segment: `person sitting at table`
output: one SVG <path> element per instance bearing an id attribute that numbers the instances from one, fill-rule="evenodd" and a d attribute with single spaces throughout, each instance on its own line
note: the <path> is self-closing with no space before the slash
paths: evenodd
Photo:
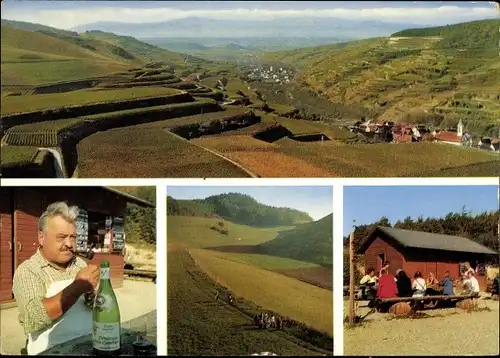
<path id="1" fill-rule="evenodd" d="M 435 277 L 433 273 L 434 272 L 429 272 L 426 282 L 426 285 L 429 286 L 434 286 L 439 284 L 439 282 Z"/>
<path id="2" fill-rule="evenodd" d="M 381 269 L 381 277 L 379 278 L 377 294 L 377 298 L 390 298 L 398 296 L 398 291 L 396 283 L 393 276 L 389 274 L 386 269 Z"/>
<path id="3" fill-rule="evenodd" d="M 382 270 L 386 270 L 388 274 L 390 266 L 390 262 L 388 261 L 384 261 L 383 266 L 379 273 L 379 279 L 382 275 Z"/>
<path id="4" fill-rule="evenodd" d="M 413 295 L 411 296 L 416 297 L 422 297 L 425 295 L 426 291 L 426 282 L 424 278 L 423 280 L 422 273 L 418 270 L 414 275 L 414 280 L 412 284 Z"/>
<path id="5" fill-rule="evenodd" d="M 465 269 L 466 269 L 464 273 L 465 277 L 467 277 L 469 273 L 474 276 L 475 275 L 475 271 L 471 266 L 469 262 L 465 262 L 464 265 L 465 265 Z"/>
<path id="6" fill-rule="evenodd" d="M 438 284 L 443 287 L 443 295 L 452 296 L 454 295 L 453 283 L 453 279 L 450 276 L 450 272 L 446 270 L 445 275 L 443 281 L 442 281 Z"/>
<path id="7" fill-rule="evenodd" d="M 426 294 L 432 296 L 436 295 L 440 295 L 440 290 L 439 281 L 437 280 L 432 272 L 429 272 L 426 282 Z"/>
<path id="8" fill-rule="evenodd" d="M 376 297 L 376 292 L 377 278 L 375 275 L 375 270 L 371 268 L 369 268 L 366 275 L 360 280 L 360 286 L 364 287 L 363 294 L 363 299 L 367 299 L 370 300 Z"/>
<path id="9" fill-rule="evenodd" d="M 404 270 L 399 270 L 397 277 L 397 283 L 396 281 L 398 293 L 399 298 L 400 297 L 411 297 L 412 295 L 412 287 L 410 278 L 409 278 Z"/>
<path id="10" fill-rule="evenodd" d="M 463 282 L 463 290 L 461 294 L 462 295 L 466 295 L 479 294 L 480 291 L 479 282 L 471 272 L 468 272 L 465 276 Z"/>
<path id="11" fill-rule="evenodd" d="M 99 267 L 87 264 L 84 260 L 72 254 L 76 247 L 76 228 L 75 221 L 78 215 L 78 208 L 74 206 L 69 207 L 65 202 L 57 202 L 49 205 L 39 219 L 38 228 L 38 238 L 39 246 L 35 254 L 20 264 L 15 271 L 13 281 L 13 292 L 19 311 L 19 322 L 23 327 L 26 337 L 26 348 L 21 351 L 22 354 L 37 355 L 50 348 L 78 337 L 92 333 L 92 309 L 87 306 L 86 302 L 90 302 L 94 295 L 94 291 L 100 279 L 100 272 Z"/>

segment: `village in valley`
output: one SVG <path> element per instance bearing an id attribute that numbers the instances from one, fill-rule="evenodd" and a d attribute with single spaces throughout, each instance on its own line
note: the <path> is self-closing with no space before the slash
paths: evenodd
<path id="1" fill-rule="evenodd" d="M 344 187 L 344 332 L 344 355 L 499 355 L 499 286 L 500 282 L 499 261 L 500 227 L 499 186 L 442 186 Z M 421 212 L 430 196 L 435 200 L 434 207 Z M 461 332 L 468 331 L 468 344 L 464 346 Z M 389 345 L 385 342 L 397 336 L 398 345 Z M 364 208 L 360 207 L 357 197 L 365 197 Z M 452 208 L 460 202 L 464 203 L 460 211 Z M 381 199 L 385 201 L 384 209 L 379 204 Z M 400 199 L 405 196 L 404 205 Z"/>
<path id="2" fill-rule="evenodd" d="M 457 123 L 456 130 L 441 130 L 431 129 L 427 126 L 422 124 L 409 124 L 389 122 L 385 122 L 382 124 L 372 123 L 371 121 L 359 122 L 349 127 L 350 131 L 362 134 L 367 138 L 371 139 L 375 142 L 408 143 L 417 142 L 429 142 L 442 143 L 479 149 L 494 152 L 500 151 L 500 129 L 498 137 L 484 137 L 474 140 L 472 135 L 464 130 L 464 125 L 462 119 Z"/>

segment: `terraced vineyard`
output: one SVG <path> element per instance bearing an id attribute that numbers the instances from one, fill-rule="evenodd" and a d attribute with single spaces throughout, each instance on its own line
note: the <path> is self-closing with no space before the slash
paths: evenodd
<path id="1" fill-rule="evenodd" d="M 2 141 L 10 146 L 23 146 L 34 147 L 38 146 L 43 147 L 55 147 L 59 145 L 59 138 L 57 130 L 33 131 L 27 131 L 18 130 L 7 133 L 4 137 Z"/>

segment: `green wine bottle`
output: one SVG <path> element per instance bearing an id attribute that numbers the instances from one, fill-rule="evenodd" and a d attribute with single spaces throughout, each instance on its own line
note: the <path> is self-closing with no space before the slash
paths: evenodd
<path id="1" fill-rule="evenodd" d="M 109 261 L 105 260 L 100 263 L 100 281 L 98 291 L 95 298 L 93 310 L 93 355 L 120 355 L 121 349 L 121 337 L 120 314 L 118 302 L 111 284 L 110 275 Z"/>

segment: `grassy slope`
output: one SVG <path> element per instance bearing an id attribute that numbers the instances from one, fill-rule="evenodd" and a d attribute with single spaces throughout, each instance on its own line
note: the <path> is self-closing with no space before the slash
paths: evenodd
<path id="1" fill-rule="evenodd" d="M 280 232 L 276 239 L 267 242 L 263 244 L 259 245 L 260 249 L 267 254 L 272 255 L 292 258 L 298 260 L 319 264 L 331 268 L 333 264 L 333 258 L 332 254 L 333 246 L 333 214 L 315 222 L 302 224 L 291 230 Z"/>
<path id="2" fill-rule="evenodd" d="M 128 62 L 118 60 L 90 50 L 69 42 L 37 32 L 16 29 L 6 26 L 2 26 L 2 85 L 18 85 L 22 84 L 37 85 L 65 80 L 65 81 L 103 75 L 107 73 L 119 71 L 128 67 Z"/>
<path id="3" fill-rule="evenodd" d="M 168 246 L 172 248 L 184 247 L 195 248 L 203 248 L 230 245 L 256 245 L 275 238 L 280 230 L 287 228 L 257 228 L 244 225 L 239 225 L 224 220 L 213 218 L 205 218 L 185 216 L 167 216 L 167 226 Z M 217 223 L 222 220 L 228 230 L 228 235 L 224 235 L 216 231 L 210 229 L 211 226 Z M 241 237 L 244 240 L 236 240 Z"/>
<path id="4" fill-rule="evenodd" d="M 66 107 L 108 102 L 118 102 L 124 100 L 166 96 L 182 92 L 174 89 L 157 87 L 145 88 L 129 88 L 100 91 L 92 90 L 81 90 L 63 93 L 41 94 L 30 96 L 30 101 L 26 101 L 26 98 L 22 96 L 12 96 L 2 99 L 1 114 L 7 114 L 45 110 L 60 108 L 62 106 Z"/>
<path id="5" fill-rule="evenodd" d="M 303 268 L 312 268 L 319 267 L 319 265 L 313 263 L 269 255 L 259 254 L 233 253 L 221 252 L 213 251 L 212 254 L 222 259 L 257 267 L 268 270 L 296 269 Z"/>
<path id="6" fill-rule="evenodd" d="M 21 164 L 27 163 L 31 163 L 38 151 L 38 149 L 34 147 L 12 146 L 2 146 L 0 153 L 1 157 L 0 164 L 2 165 L 9 164 L 11 165 L 16 163 Z"/>
<path id="7" fill-rule="evenodd" d="M 298 345 L 294 339 L 284 332 L 263 332 L 259 330 L 249 329 L 248 325 L 252 319 L 252 313 L 246 313 L 226 304 L 214 302 L 215 289 L 221 289 L 201 271 L 193 262 L 187 252 L 169 252 L 167 259 L 167 273 L 168 277 L 167 292 L 167 320 L 168 328 L 167 347 L 169 355 L 247 355 L 267 351 L 275 352 L 281 355 L 310 355 L 315 353 Z M 253 306 L 254 312 L 258 312 L 257 308 Z"/>
<path id="8" fill-rule="evenodd" d="M 191 250 L 191 254 L 201 268 L 212 277 L 238 295 L 280 314 L 284 316 L 289 316 L 319 330 L 333 335 L 333 292 L 315 287 L 291 278 L 246 264 L 228 261 L 207 250 Z M 298 305 L 298 302 L 308 303 Z"/>
<path id="9" fill-rule="evenodd" d="M 119 72 L 134 66 L 139 66 L 151 62 L 162 62 L 173 68 L 186 66 L 188 61 L 199 64 L 205 63 L 205 61 L 194 57 L 162 49 L 142 42 L 134 38 L 97 31 L 86 32 L 82 34 L 56 29 L 42 25 L 22 22 L 2 20 L 2 81 L 4 85 L 38 85 L 61 81 L 67 81 L 105 75 L 114 72 Z"/>
<path id="10" fill-rule="evenodd" d="M 500 114 L 499 90 L 500 74 L 497 43 L 498 33 L 498 19 L 455 25 L 452 30 L 415 30 L 405 35 L 419 36 L 442 35 L 444 40 L 426 37 L 394 40 L 383 38 L 365 40 L 346 44 L 317 47 L 264 55 L 263 60 L 270 62 L 282 62 L 296 65 L 302 68 L 298 76 L 298 81 L 316 92 L 321 93 L 334 103 L 361 104 L 369 108 L 373 108 L 372 117 L 382 120 L 405 121 L 409 120 L 406 115 L 411 109 L 413 117 L 426 117 L 425 111 L 432 112 L 439 111 L 442 116 L 440 124 L 447 126 L 455 126 L 459 115 L 468 123 L 469 130 L 488 133 Z M 477 33 L 473 38 L 482 38 L 482 41 L 463 41 L 471 33 Z"/>

